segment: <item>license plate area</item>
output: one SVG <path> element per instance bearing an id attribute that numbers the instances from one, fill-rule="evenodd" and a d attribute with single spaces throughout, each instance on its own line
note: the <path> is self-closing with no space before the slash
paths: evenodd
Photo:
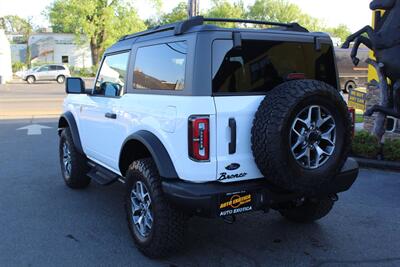
<path id="1" fill-rule="evenodd" d="M 254 209 L 254 204 L 255 194 L 250 192 L 244 191 L 236 192 L 220 195 L 219 203 L 218 207 L 218 216 L 222 217 L 225 216 L 235 215 L 251 211 Z"/>

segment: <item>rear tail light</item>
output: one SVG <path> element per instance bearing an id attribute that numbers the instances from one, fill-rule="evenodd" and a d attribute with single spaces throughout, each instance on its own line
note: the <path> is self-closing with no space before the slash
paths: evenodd
<path id="1" fill-rule="evenodd" d="M 192 160 L 199 161 L 209 161 L 210 156 L 209 153 L 210 136 L 209 123 L 209 116 L 191 116 L 189 119 L 189 155 Z"/>
<path id="2" fill-rule="evenodd" d="M 355 134 L 355 130 L 356 114 L 355 109 L 350 107 L 348 110 L 349 110 L 349 114 L 351 119 L 352 124 L 351 125 L 352 134 L 353 138 Z"/>

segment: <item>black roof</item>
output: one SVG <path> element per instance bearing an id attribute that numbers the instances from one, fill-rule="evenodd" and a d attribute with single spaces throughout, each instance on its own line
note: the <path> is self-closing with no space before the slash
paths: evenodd
<path id="1" fill-rule="evenodd" d="M 204 18 L 203 16 L 196 16 L 187 20 L 165 25 L 157 26 L 151 29 L 144 31 L 124 36 L 106 52 L 111 52 L 124 50 L 128 50 L 136 40 L 140 37 L 152 35 L 156 38 L 176 35 L 176 36 L 191 32 L 197 32 L 209 30 L 226 31 L 228 30 L 233 31 L 249 31 L 260 32 L 273 30 L 278 31 L 294 32 L 306 34 L 310 32 L 307 29 L 301 26 L 297 23 L 283 23 L 263 21 L 254 20 L 234 19 L 208 18 Z M 273 27 L 265 29 L 233 28 L 227 29 L 211 24 L 203 24 L 206 22 L 228 22 L 248 24 L 268 25 Z"/>

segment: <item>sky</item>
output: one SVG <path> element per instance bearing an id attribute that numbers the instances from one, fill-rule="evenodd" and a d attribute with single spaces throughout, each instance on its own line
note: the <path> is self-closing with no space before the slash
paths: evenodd
<path id="1" fill-rule="evenodd" d="M 369 9 L 369 1 L 365 0 L 288 0 L 300 6 L 304 12 L 321 19 L 329 26 L 336 26 L 339 24 L 345 24 L 354 32 L 366 25 L 370 24 L 372 15 Z M 36 25 L 43 26 L 48 26 L 48 20 L 42 15 L 42 11 L 54 0 L 0 0 L 0 17 L 6 15 L 18 15 L 25 18 L 30 17 Z M 131 0 L 137 8 L 140 16 L 144 19 L 155 15 L 154 8 L 150 5 L 148 0 Z M 163 11 L 168 12 L 183 0 L 163 0 Z M 211 4 L 211 0 L 200 0 L 200 9 L 207 9 Z M 255 0 L 243 0 L 246 5 L 252 4 Z"/>

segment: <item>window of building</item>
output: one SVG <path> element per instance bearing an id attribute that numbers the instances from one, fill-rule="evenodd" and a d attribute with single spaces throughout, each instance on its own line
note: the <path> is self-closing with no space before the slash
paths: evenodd
<path id="1" fill-rule="evenodd" d="M 95 84 L 94 95 L 102 95 L 110 97 L 120 96 L 123 92 L 125 86 L 125 82 L 126 76 L 129 57 L 129 52 L 117 54 L 106 56 L 102 63 L 100 71 L 97 80 Z"/>
<path id="2" fill-rule="evenodd" d="M 241 49 L 234 49 L 232 40 L 216 40 L 213 45 L 213 92 L 218 93 L 262 93 L 272 89 L 278 85 L 289 80 L 302 78 L 307 79 L 314 79 L 324 81 L 333 86 L 337 86 L 336 74 L 333 51 L 331 46 L 323 43 L 321 51 L 316 51 L 313 43 L 280 42 L 276 41 L 243 40 Z"/>
<path id="3" fill-rule="evenodd" d="M 65 64 L 69 63 L 69 56 L 62 56 L 62 63 Z"/>
<path id="4" fill-rule="evenodd" d="M 184 88 L 187 51 L 187 44 L 184 40 L 183 42 L 175 42 L 139 48 L 137 52 L 134 73 L 133 87 L 137 89 L 171 90 L 183 90 Z"/>

